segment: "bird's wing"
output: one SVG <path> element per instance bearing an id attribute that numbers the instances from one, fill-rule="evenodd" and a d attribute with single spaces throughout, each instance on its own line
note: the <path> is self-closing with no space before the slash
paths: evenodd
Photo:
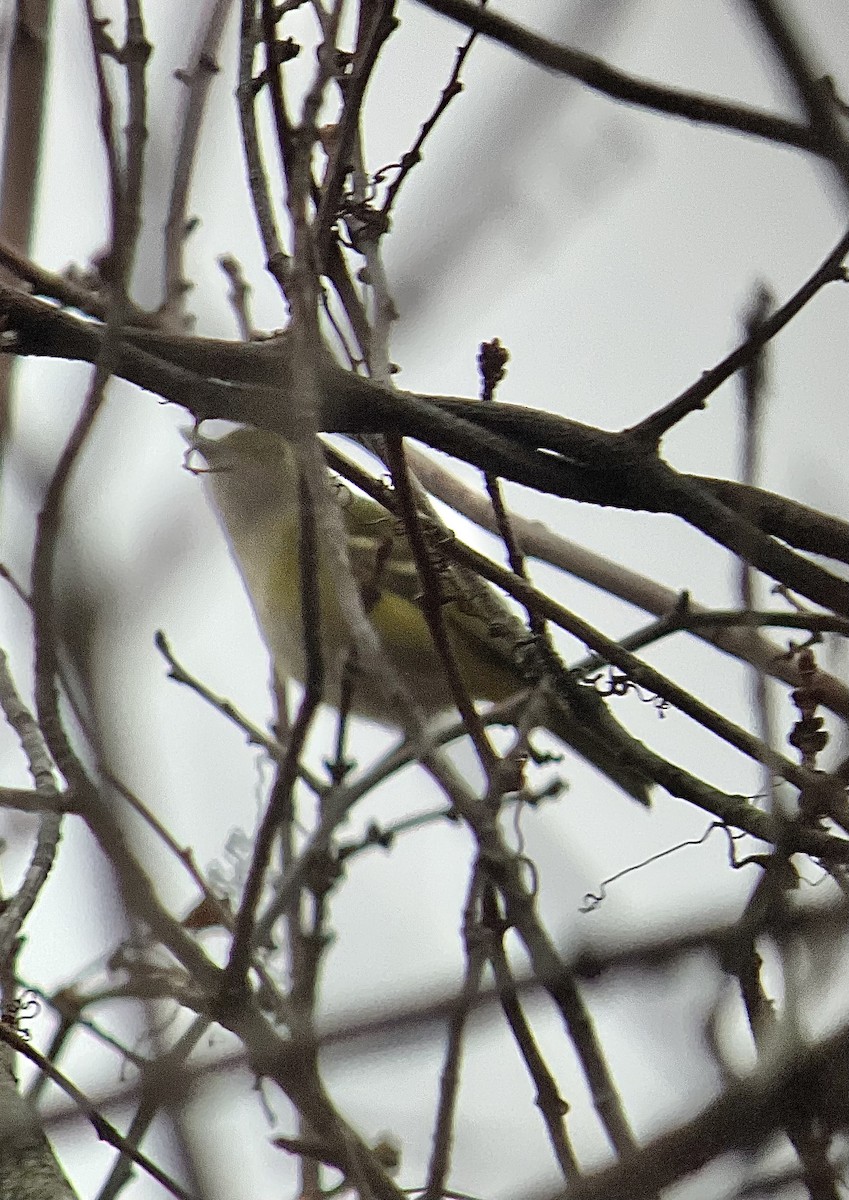
<path id="1" fill-rule="evenodd" d="M 442 596 L 442 614 L 468 693 L 477 700 L 502 701 L 533 685 L 533 678 L 526 678 L 521 663 L 533 640 L 520 619 L 494 589 L 474 575 L 441 559 L 438 539 L 426 538 Z M 353 571 L 362 591 L 364 602 L 390 653 L 407 658 L 407 666 L 416 655 L 422 664 L 436 653 L 422 608 L 422 587 L 413 554 L 400 522 L 372 501 L 351 493 L 343 504 Z M 583 686 L 566 676 L 540 722 L 643 805 L 648 805 L 651 782 L 634 763 L 634 750 L 643 748 L 616 719 L 603 699 L 589 686 Z M 452 702 L 446 693 L 446 708 Z"/>

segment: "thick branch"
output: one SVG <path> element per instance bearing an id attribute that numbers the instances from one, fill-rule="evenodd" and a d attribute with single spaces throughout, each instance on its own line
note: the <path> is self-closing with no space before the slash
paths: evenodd
<path id="1" fill-rule="evenodd" d="M 342 369 L 326 352 L 316 362 L 320 429 L 327 432 L 412 436 L 494 474 L 552 494 L 588 503 L 678 515 L 759 569 L 814 602 L 842 614 L 849 614 L 849 583 L 791 551 L 662 461 L 651 446 L 629 433 L 612 433 L 537 410 L 506 404 L 490 405 L 462 398 L 427 396 L 388 389 Z M 154 334 L 140 330 L 127 335 L 133 344 L 115 346 L 115 372 L 185 407 L 199 420 L 217 417 L 248 423 L 297 439 L 304 436 L 303 407 L 292 394 L 294 379 L 290 340 L 284 336 L 256 344 Z M 0 311 L 15 334 L 15 352 L 96 361 L 103 335 L 101 328 L 9 288 L 0 287 Z"/>

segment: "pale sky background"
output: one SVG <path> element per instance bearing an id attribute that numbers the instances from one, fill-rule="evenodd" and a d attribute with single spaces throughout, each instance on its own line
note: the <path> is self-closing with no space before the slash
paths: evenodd
<path id="1" fill-rule="evenodd" d="M 619 106 L 479 40 L 464 71 L 465 92 L 446 115 L 402 195 L 384 252 L 400 315 L 392 345 L 401 387 L 475 395 L 477 344 L 498 336 L 512 356 L 500 397 L 613 429 L 630 425 L 679 393 L 734 345 L 754 284 L 765 280 L 782 301 L 809 275 L 845 229 L 846 202 L 824 166 L 804 154 Z M 267 664 L 243 591 L 197 481 L 181 469 L 183 412 L 116 381 L 80 465 L 68 556 L 106 609 L 98 643 L 100 725 L 116 769 L 204 865 L 221 858 L 231 829 L 253 830 L 270 773 L 232 725 L 168 679 L 152 637 L 162 627 L 185 666 L 260 722 L 268 717 Z M 660 793 L 648 815 L 578 762 L 565 761 L 571 791 L 521 819 L 526 851 L 540 865 L 540 908 L 563 949 L 737 913 L 756 880 L 753 870 L 730 873 L 723 836 L 673 854 L 616 883 L 599 911 L 583 916 L 580 900 L 604 878 L 706 830 L 708 817 Z M 454 825 L 420 831 L 356 859 L 334 898 L 322 1009 L 334 1024 L 457 987 L 463 962 L 458 938 L 471 838 Z M 671 0 L 528 3 L 500 8 L 563 43 L 583 47 L 640 76 L 791 113 L 792 97 L 781 88 L 739 2 Z M 832 284 L 774 341 L 764 433 L 762 485 L 849 519 L 845 474 L 848 292 Z M 640 979 L 588 993 L 638 1136 L 648 1136 L 714 1095 L 719 1079 L 697 1032 L 718 999 L 719 977 L 692 962 L 650 986 Z M 80 5 L 58 0 L 36 259 L 53 270 L 88 260 L 106 242 L 104 172 Z M 187 255 L 198 333 L 236 337 L 216 256 L 234 252 L 254 285 L 255 324 L 279 328 L 286 315 L 269 280 L 246 201 L 234 103 L 236 20 L 221 50 L 190 208 L 202 221 Z M 557 1182 L 529 1083 L 507 1034 L 490 1018 L 473 1022 L 450 1186 L 485 1197 L 515 1197 L 522 1186 Z M 717 607 L 733 604 L 735 580 L 730 557 L 673 518 L 599 511 L 510 487 L 513 506 L 631 568 Z M 424 1038 L 326 1058 L 329 1089 L 367 1139 L 389 1129 L 403 1145 L 402 1187 L 424 1183 L 443 1038 L 433 1030 Z M 120 936 L 108 873 L 79 822 L 68 821 L 57 866 L 30 925 L 22 971 L 50 989 L 101 958 Z M 77 414 L 89 374 L 86 367 L 33 361 L 24 365 L 4 502 L 2 559 L 26 579 L 38 493 Z M 367 158 L 372 170 L 400 158 L 447 78 L 460 29 L 403 0 L 400 27 L 382 59 L 367 105 Z M 209 1195 L 224 1200 L 288 1193 L 289 1173 L 246 1075 L 210 1088 L 193 1107 L 195 1149 L 206 1166 Z M 145 11 L 152 43 L 146 220 L 135 295 L 152 306 L 160 300 L 161 235 L 180 86 L 172 72 L 186 63 L 199 5 L 147 1 Z M 615 712 L 655 748 L 730 792 L 756 791 L 760 781 L 751 764 L 672 711 L 665 718 L 631 698 Z M 739 389 L 733 380 L 667 438 L 665 453 L 678 468 L 734 478 L 738 470 Z M 704 647 L 670 638 L 645 656 L 739 723 L 751 722 L 745 670 Z M 571 1134 L 587 1165 L 606 1154 L 551 1010 L 539 999 L 530 1008 L 573 1110 Z M 620 636 L 648 618 L 551 568 L 536 565 L 535 580 L 605 631 Z M 849 26 L 845 4 L 793 5 L 805 18 L 805 36 L 846 97 Z M 373 816 L 388 822 L 440 802 L 424 773 L 410 771 L 369 799 L 348 823 L 352 838 Z M 56 1142 L 79 1193 L 94 1196 L 111 1156 L 83 1123 L 64 1128 Z M 80 1037 L 64 1068 L 92 1094 L 118 1085 L 120 1064 Z M 0 634 L 23 689 L 28 689 L 31 651 L 26 616 L 6 592 Z M 162 893 L 180 911 L 196 897 L 179 867 L 132 824 Z M 5 811 L 5 880 L 27 860 L 33 822 Z M 352 743 L 363 766 L 391 743 L 393 735 L 362 725 Z M 25 780 L 17 750 L 3 731 L 3 782 Z M 705 1174 L 680 1195 L 721 1195 L 733 1174 L 723 1180 Z M 103 1027 L 133 1028 L 128 1005 L 100 1010 Z M 312 758 L 319 765 L 334 727 L 329 717 L 316 725 Z M 287 1102 L 266 1088 L 281 1130 L 290 1128 Z M 139 1200 L 162 1194 L 142 1177 L 125 1194 Z M 499 555 L 495 541 L 457 521 L 474 543 Z M 472 772 L 473 755 L 460 746 L 454 760 Z M 785 733 L 791 709 L 782 700 L 776 709 Z M 747 1039 L 727 1036 L 745 1062 Z M 562 640 L 563 653 L 574 661 L 581 648 Z M 169 1156 L 154 1138 L 145 1149 Z"/>

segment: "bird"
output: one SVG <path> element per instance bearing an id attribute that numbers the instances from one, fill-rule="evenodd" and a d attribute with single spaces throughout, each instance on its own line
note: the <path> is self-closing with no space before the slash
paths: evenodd
<path id="1" fill-rule="evenodd" d="M 205 465 L 199 473 L 237 565 L 279 680 L 305 681 L 307 666 L 303 634 L 300 552 L 302 512 L 299 465 L 293 444 L 278 434 L 243 425 L 222 437 L 208 438 L 195 427 L 183 431 L 184 439 Z M 429 719 L 454 710 L 453 696 L 422 605 L 422 586 L 412 548 L 400 521 L 374 500 L 337 483 L 352 570 L 366 610 L 387 657 Z M 452 562 L 441 607 L 442 619 L 464 684 L 472 700 L 499 703 L 526 694 L 532 683 L 522 663 L 521 645 L 528 646 L 528 632 L 492 586 Z M 548 695 L 538 723 L 598 769 L 641 805 L 650 806 L 651 780 L 634 761 L 634 750 L 641 745 L 624 729 L 592 686 L 581 686 L 570 678 L 568 687 Z M 323 700 L 338 709 L 344 700 L 351 712 L 388 727 L 399 727 L 399 715 L 377 680 L 354 669 L 348 627 L 338 600 L 338 571 L 318 540 L 316 555 L 319 634 L 324 672 Z"/>

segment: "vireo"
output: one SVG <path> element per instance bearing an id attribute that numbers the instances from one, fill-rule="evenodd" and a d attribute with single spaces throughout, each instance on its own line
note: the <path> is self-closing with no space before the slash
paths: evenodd
<path id="1" fill-rule="evenodd" d="M 203 478 L 239 568 L 279 678 L 305 679 L 301 608 L 299 471 L 292 446 L 279 436 L 245 426 L 217 440 L 191 431 L 184 436 L 208 464 Z M 397 520 L 375 501 L 339 487 L 351 564 L 367 611 L 391 662 L 428 717 L 452 710 L 453 701 L 419 601 L 421 586 L 411 548 Z M 452 565 L 451 586 L 458 595 L 442 604 L 442 616 L 470 698 L 500 703 L 529 687 L 515 660 L 516 638 L 506 640 L 501 630 L 515 629 L 517 620 L 490 585 Z M 649 803 L 649 781 L 628 759 L 635 744 L 593 689 L 574 686 L 574 701 L 552 697 L 541 723 L 644 805 Z M 346 669 L 350 685 L 350 710 L 383 724 L 398 727 L 398 718 L 375 679 L 352 672 L 348 631 L 337 600 L 337 580 L 319 545 L 317 555 L 320 636 L 325 676 L 324 701 L 339 707 Z"/>

